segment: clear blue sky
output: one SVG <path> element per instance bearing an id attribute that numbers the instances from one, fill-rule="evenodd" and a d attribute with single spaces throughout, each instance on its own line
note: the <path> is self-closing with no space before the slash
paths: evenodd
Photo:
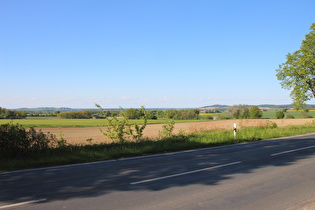
<path id="1" fill-rule="evenodd" d="M 215 104 L 233 105 L 238 104 L 291 104 L 290 91 L 282 89 L 275 76 L 278 65 L 284 62 L 286 54 L 299 49 L 301 42 L 309 31 L 311 24 L 315 22 L 315 0 L 309 0 L 133 0 L 0 0 L 0 107 L 11 108 L 48 106 L 52 107 L 95 108 L 94 104 L 98 103 L 105 108 L 132 107 L 136 108 L 143 105 L 147 108 L 192 108 Z"/>

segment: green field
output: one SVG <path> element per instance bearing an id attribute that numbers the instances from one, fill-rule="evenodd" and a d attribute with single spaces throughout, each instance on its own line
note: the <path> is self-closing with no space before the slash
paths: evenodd
<path id="1" fill-rule="evenodd" d="M 49 127 L 98 127 L 106 125 L 106 120 L 102 119 L 62 119 L 55 117 L 28 117 L 30 118 L 22 119 L 16 119 L 12 120 L 6 119 L 0 119 L 0 125 L 2 124 L 11 123 L 9 122 L 17 123 L 26 127 L 42 127 L 40 128 Z M 157 120 L 148 120 L 148 124 L 162 124 L 166 123 L 170 121 L 169 119 L 159 119 Z M 174 119 L 175 123 L 194 122 L 199 122 L 202 120 L 175 120 Z M 129 120 L 130 123 L 136 123 L 140 124 L 144 122 L 141 120 Z"/>
<path id="2" fill-rule="evenodd" d="M 289 111 L 285 112 L 285 115 L 291 115 L 295 118 L 297 119 L 300 118 L 305 118 L 305 113 L 304 115 L 301 111 L 291 110 L 287 110 Z M 262 118 L 265 119 L 276 119 L 276 114 L 277 110 L 270 110 L 266 111 L 263 111 L 263 115 Z M 224 116 L 228 117 L 230 113 L 224 112 L 220 113 L 201 113 L 200 116 L 202 118 L 206 118 L 207 116 L 211 116 L 214 118 L 220 116 Z M 310 110 L 306 115 L 310 116 L 314 118 L 315 118 L 315 110 Z"/>
<path id="3" fill-rule="evenodd" d="M 25 119 L 16 119 L 12 120 L 8 119 L 0 119 L 0 125 L 12 122 L 20 124 L 26 127 L 42 127 L 40 128 L 49 127 L 97 127 L 106 125 L 106 119 L 62 119 L 55 117 L 29 117 Z M 175 120 L 175 123 L 196 122 L 204 121 L 208 115 L 214 118 L 220 116 L 228 116 L 227 112 L 222 113 L 200 113 L 200 120 Z M 276 119 L 276 111 L 274 110 L 263 111 L 263 119 Z M 296 118 L 305 118 L 301 111 L 289 110 L 285 114 L 289 114 Z M 166 123 L 170 121 L 170 119 L 159 119 L 157 120 L 148 120 L 148 124 L 162 124 Z M 306 114 L 315 118 L 315 110 L 311 110 Z M 136 123 L 140 124 L 144 121 L 140 120 L 129 120 L 130 123 Z"/>

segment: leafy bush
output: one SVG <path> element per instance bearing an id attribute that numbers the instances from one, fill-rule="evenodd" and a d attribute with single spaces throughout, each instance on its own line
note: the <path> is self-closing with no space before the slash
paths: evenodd
<path id="1" fill-rule="evenodd" d="M 209 120 L 213 120 L 214 119 L 213 116 L 206 116 L 205 119 Z"/>
<path id="2" fill-rule="evenodd" d="M 103 135 L 104 135 L 113 140 L 119 141 L 121 143 L 125 142 L 126 140 L 131 138 L 135 140 L 140 140 L 143 135 L 143 132 L 147 124 L 147 120 L 146 111 L 144 107 L 141 107 L 140 112 L 143 113 L 143 123 L 144 124 L 140 125 L 136 123 L 132 124 L 128 122 L 128 117 L 125 111 L 121 108 L 120 107 L 121 111 L 122 118 L 119 118 L 115 116 L 111 118 L 106 118 L 107 124 L 104 131 L 100 127 L 99 129 Z M 104 111 L 100 105 L 96 104 L 95 104 L 100 110 L 104 112 Z"/>
<path id="3" fill-rule="evenodd" d="M 277 128 L 278 126 L 276 123 L 268 120 L 267 122 L 267 126 L 265 127 L 270 128 Z"/>
<path id="4" fill-rule="evenodd" d="M 283 119 L 285 115 L 283 111 L 281 110 L 280 110 L 276 112 L 276 118 L 279 119 Z"/>
<path id="5" fill-rule="evenodd" d="M 287 114 L 287 116 L 286 114 L 284 118 L 287 119 L 294 119 L 294 116 L 289 114 Z"/>
<path id="6" fill-rule="evenodd" d="M 168 138 L 172 136 L 172 133 L 174 129 L 174 125 L 175 123 L 173 120 L 169 122 L 164 124 L 162 127 L 162 131 L 159 131 L 159 136 L 162 140 L 164 138 Z"/>
<path id="7" fill-rule="evenodd" d="M 252 119 L 259 119 L 261 118 L 263 113 L 262 112 L 259 108 L 258 106 L 251 106 L 249 112 L 249 117 Z"/>
<path id="8" fill-rule="evenodd" d="M 10 157 L 25 157 L 35 155 L 39 152 L 41 152 L 51 147 L 55 144 L 56 140 L 54 136 L 49 134 L 45 134 L 41 131 L 37 132 L 33 127 L 28 130 L 26 130 L 22 125 L 9 123 L 10 124 L 6 124 L 0 125 L 0 156 L 5 158 Z"/>

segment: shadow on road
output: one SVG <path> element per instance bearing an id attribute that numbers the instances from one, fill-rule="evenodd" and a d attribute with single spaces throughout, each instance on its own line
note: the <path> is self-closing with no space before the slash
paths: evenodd
<path id="1" fill-rule="evenodd" d="M 26 172 L 17 172 L 0 174 L 0 203 L 17 202 L 22 202 L 26 200 L 33 200 L 45 198 L 49 198 L 48 202 L 55 200 L 65 200 L 73 198 L 81 198 L 94 197 L 112 193 L 134 191 L 159 191 L 174 187 L 182 187 L 190 185 L 218 185 L 225 180 L 232 179 L 233 175 L 243 173 L 252 173 L 254 170 L 271 166 L 281 167 L 293 164 L 300 160 L 314 157 L 315 153 L 315 147 L 301 151 L 275 156 L 270 155 L 278 152 L 292 150 L 297 148 L 297 144 L 303 141 L 299 147 L 314 145 L 314 139 L 309 136 L 301 136 L 303 137 L 293 138 L 289 142 L 281 140 L 266 141 L 207 149 L 177 153 L 121 160 L 108 161 L 96 163 L 25 171 Z M 242 163 L 212 169 L 210 167 L 236 162 L 239 161 Z M 162 180 L 150 181 L 145 183 L 133 184 L 144 180 L 148 180 L 162 176 Z M 182 175 L 178 175 L 189 171 L 193 171 L 210 168 L 210 169 L 194 173 Z M 167 177 L 174 174 L 179 176 Z"/>

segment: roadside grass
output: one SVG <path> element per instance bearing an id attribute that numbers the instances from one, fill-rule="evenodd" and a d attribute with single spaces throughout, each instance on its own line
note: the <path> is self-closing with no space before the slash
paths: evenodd
<path id="1" fill-rule="evenodd" d="M 174 135 L 168 138 L 160 139 L 143 139 L 138 141 L 130 142 L 93 144 L 87 145 L 68 145 L 56 148 L 52 148 L 40 154 L 29 157 L 25 157 L 6 159 L 0 159 L 0 172 L 23 169 L 62 165 L 69 164 L 90 162 L 95 161 L 115 159 L 156 154 L 202 148 L 257 141 L 309 133 L 315 132 L 315 127 L 314 123 L 310 123 L 303 126 L 294 126 L 278 127 L 272 126 L 250 127 L 244 127 L 238 130 L 236 140 L 231 130 L 210 130 L 197 132 L 189 134 L 182 134 Z"/>

